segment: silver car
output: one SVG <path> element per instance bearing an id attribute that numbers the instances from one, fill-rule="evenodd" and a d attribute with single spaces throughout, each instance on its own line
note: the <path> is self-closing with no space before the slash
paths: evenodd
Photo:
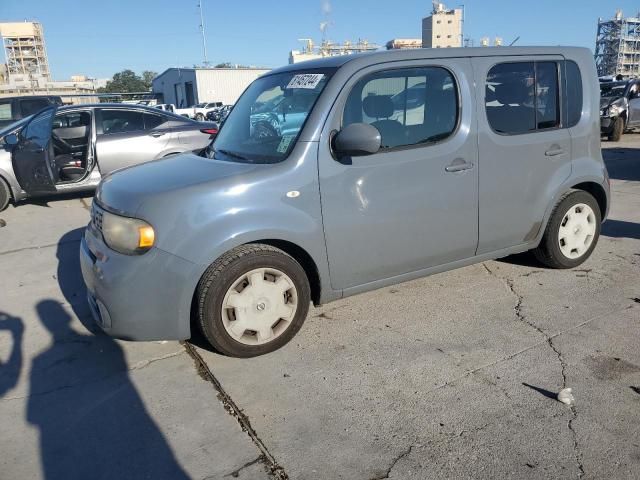
<path id="1" fill-rule="evenodd" d="M 506 48 L 422 49 L 336 57 L 292 65 L 272 71 L 253 82 L 238 101 L 205 156 L 184 155 L 115 173 L 102 182 L 92 205 L 92 218 L 81 244 L 81 264 L 91 309 L 98 324 L 112 336 L 134 340 L 187 339 L 196 324 L 215 348 L 224 354 L 245 357 L 267 353 L 286 344 L 303 325 L 311 301 L 316 305 L 423 276 L 530 250 L 549 268 L 573 268 L 588 259 L 594 249 L 609 208 L 609 182 L 600 147 L 599 88 L 593 56 L 587 48 Z M 253 125 L 256 114 L 288 123 L 287 129 L 258 129 Z"/>
<path id="2" fill-rule="evenodd" d="M 35 115 L 7 127 L 0 132 L 0 212 L 12 200 L 16 202 L 31 196 L 47 195 L 95 188 L 103 177 L 118 169 L 180 153 L 202 151 L 217 132 L 217 124 L 193 121 L 168 112 L 141 106 L 117 104 L 100 104 L 47 108 Z"/>

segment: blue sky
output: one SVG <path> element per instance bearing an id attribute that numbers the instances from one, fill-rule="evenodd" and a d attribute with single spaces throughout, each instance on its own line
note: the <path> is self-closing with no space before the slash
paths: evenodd
<path id="1" fill-rule="evenodd" d="M 75 73 L 102 78 L 124 69 L 161 71 L 170 66 L 189 66 L 202 61 L 202 53 L 197 0 L 0 0 L 0 21 L 37 20 L 43 22 L 51 70 L 55 79 L 64 80 Z M 203 0 L 210 62 L 228 62 L 273 67 L 288 63 L 288 51 L 299 46 L 298 38 L 321 38 L 319 26 L 324 19 L 323 0 L 239 0 L 233 1 Z M 616 6 L 630 16 L 640 10 L 640 2 L 629 0 L 487 0 L 452 0 L 446 4 L 451 9 L 461 2 L 466 5 L 465 35 L 477 41 L 484 36 L 500 36 L 508 43 L 520 35 L 519 45 L 575 45 L 594 48 L 597 17 L 613 17 Z M 381 44 L 395 37 L 420 37 L 421 19 L 431 8 L 431 1 L 405 0 L 390 1 L 362 0 L 331 0 L 329 38 L 336 41 L 364 39 Z"/>

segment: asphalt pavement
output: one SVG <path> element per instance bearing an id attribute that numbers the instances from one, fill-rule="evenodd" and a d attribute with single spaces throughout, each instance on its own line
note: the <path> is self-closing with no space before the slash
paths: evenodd
<path id="1" fill-rule="evenodd" d="M 130 343 L 114 340 L 100 333 L 90 318 L 79 268 L 78 247 L 92 198 L 76 196 L 21 204 L 0 213 L 0 362 L 0 479 L 148 479 L 288 478 L 292 479 L 591 478 L 640 479 L 640 134 L 628 134 L 618 143 L 602 143 L 612 181 L 613 205 L 594 256 L 576 270 L 545 270 L 525 255 L 485 263 L 344 299 L 311 311 L 303 328 L 288 346 L 269 355 L 246 360 L 223 357 L 210 350 L 199 337 L 189 343 L 169 342 Z M 558 391 L 571 387 L 576 403 L 572 408 L 556 400 Z"/>

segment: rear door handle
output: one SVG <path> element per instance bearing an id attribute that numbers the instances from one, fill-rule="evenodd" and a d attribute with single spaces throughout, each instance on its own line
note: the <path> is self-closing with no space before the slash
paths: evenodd
<path id="1" fill-rule="evenodd" d="M 155 138 L 161 137 L 161 136 L 165 135 L 165 132 L 154 132 L 149 135 Z"/>
<path id="2" fill-rule="evenodd" d="M 563 154 L 566 152 L 560 147 L 551 147 L 550 149 L 545 152 L 545 156 L 549 157 L 558 156 Z"/>
<path id="3" fill-rule="evenodd" d="M 473 163 L 464 161 L 463 159 L 455 159 L 449 166 L 445 167 L 445 171 L 450 173 L 459 172 L 471 169 L 475 166 Z"/>

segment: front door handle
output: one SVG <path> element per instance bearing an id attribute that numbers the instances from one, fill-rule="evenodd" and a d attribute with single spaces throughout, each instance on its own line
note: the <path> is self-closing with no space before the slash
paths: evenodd
<path id="1" fill-rule="evenodd" d="M 155 138 L 161 137 L 161 136 L 165 135 L 165 132 L 154 132 L 149 135 Z"/>
<path id="2" fill-rule="evenodd" d="M 559 146 L 552 146 L 550 149 L 545 152 L 545 156 L 550 157 L 557 156 L 561 155 L 565 153 L 564 149 Z"/>
<path id="3" fill-rule="evenodd" d="M 452 163 L 445 167 L 445 171 L 450 173 L 459 172 L 471 169 L 474 167 L 474 164 L 470 162 L 466 162 L 464 159 L 458 158 L 453 161 Z"/>

